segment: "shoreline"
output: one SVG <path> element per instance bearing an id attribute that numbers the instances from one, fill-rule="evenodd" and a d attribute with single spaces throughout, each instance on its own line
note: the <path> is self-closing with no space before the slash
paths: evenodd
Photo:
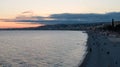
<path id="1" fill-rule="evenodd" d="M 90 32 L 86 31 L 86 32 L 88 35 L 87 44 L 86 42 L 87 49 L 85 55 L 85 56 L 82 63 L 78 65 L 80 66 L 78 67 L 85 67 L 85 64 L 86 66 L 88 59 L 89 61 L 90 56 L 90 52 L 89 51 L 90 47 L 89 46 L 91 45 L 87 45 L 90 43 L 90 34 L 89 36 Z"/>
<path id="2" fill-rule="evenodd" d="M 120 42 L 119 40 L 117 43 L 110 40 L 110 38 L 109 40 L 110 36 L 104 35 L 99 32 L 90 31 L 86 31 L 86 32 L 88 35 L 88 40 L 86 45 L 87 47 L 85 58 L 84 57 L 83 62 L 78 66 L 81 67 L 120 67 L 120 53 L 119 55 L 120 48 L 120 44 L 119 46 Z"/>

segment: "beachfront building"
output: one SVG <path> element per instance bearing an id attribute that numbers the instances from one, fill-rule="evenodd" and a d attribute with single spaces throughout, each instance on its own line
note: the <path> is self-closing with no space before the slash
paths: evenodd
<path id="1" fill-rule="evenodd" d="M 120 24 L 120 21 L 114 21 L 114 19 L 112 19 L 112 27 L 115 27 Z"/>

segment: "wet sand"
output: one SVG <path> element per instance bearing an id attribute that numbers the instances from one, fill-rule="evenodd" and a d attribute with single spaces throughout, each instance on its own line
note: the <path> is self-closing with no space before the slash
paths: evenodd
<path id="1" fill-rule="evenodd" d="M 101 34 L 98 32 L 93 32 L 89 31 L 88 33 L 87 31 L 89 38 L 88 36 L 88 41 L 86 46 L 88 47 L 87 52 L 86 50 L 87 54 L 86 53 L 85 58 L 82 63 L 79 67 L 120 67 L 120 41 L 118 40 L 117 42 L 113 42 L 113 40 L 111 40 L 111 37 L 106 35 Z M 116 38 L 114 37 L 114 39 L 118 39 Z"/>

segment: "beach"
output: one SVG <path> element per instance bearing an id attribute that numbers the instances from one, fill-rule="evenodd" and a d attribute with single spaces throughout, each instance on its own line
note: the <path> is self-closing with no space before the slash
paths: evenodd
<path id="1" fill-rule="evenodd" d="M 85 57 L 83 61 L 79 67 L 120 67 L 120 42 L 119 37 L 104 35 L 106 34 L 101 34 L 101 32 L 88 31 L 87 34 L 88 32 L 88 38 L 87 45 L 85 45 L 89 48 L 87 48 Z"/>

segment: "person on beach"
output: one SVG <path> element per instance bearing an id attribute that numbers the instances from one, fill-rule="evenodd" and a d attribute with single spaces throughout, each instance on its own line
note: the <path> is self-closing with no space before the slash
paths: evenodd
<path id="1" fill-rule="evenodd" d="M 92 52 L 92 48 L 90 48 L 89 51 Z"/>

